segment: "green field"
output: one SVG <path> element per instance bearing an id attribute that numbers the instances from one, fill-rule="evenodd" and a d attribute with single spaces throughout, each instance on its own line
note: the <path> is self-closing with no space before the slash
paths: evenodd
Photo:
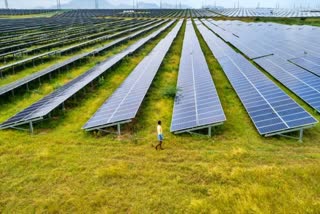
<path id="1" fill-rule="evenodd" d="M 57 111 L 50 120 L 46 120 L 35 126 L 35 134 L 31 135 L 27 132 L 12 130 L 0 131 L 0 213 L 91 213 L 95 212 L 104 213 L 320 213 L 320 125 L 305 131 L 303 144 L 296 140 L 280 137 L 263 138 L 259 135 L 223 71 L 200 35 L 199 39 L 227 117 L 227 122 L 214 130 L 212 138 L 190 134 L 174 135 L 169 132 L 174 100 L 171 96 L 166 96 L 176 85 L 185 27 L 185 23 L 165 59 L 152 85 L 136 119 L 123 127 L 121 136 L 99 133 L 87 133 L 80 129 L 102 104 L 119 86 L 135 67 L 172 28 L 166 31 L 105 75 L 98 85 L 82 93 L 74 100 L 68 103 L 66 111 Z M 105 54 L 74 67 L 69 72 L 64 72 L 30 92 L 15 97 L 0 103 L 0 122 L 4 121 L 90 68 L 100 61 L 122 50 L 135 42 L 139 38 L 112 49 Z M 162 119 L 165 137 L 164 151 L 157 151 L 151 146 L 157 143 L 156 134 L 156 122 Z M 278 83 L 277 84 L 320 121 L 320 116 L 302 101 Z M 264 21 L 287 22 L 280 20 L 260 19 Z M 320 25 L 318 18 L 313 25 Z M 31 69 L 24 74 L 35 72 Z M 0 80 L 3 85 L 5 80 Z"/>

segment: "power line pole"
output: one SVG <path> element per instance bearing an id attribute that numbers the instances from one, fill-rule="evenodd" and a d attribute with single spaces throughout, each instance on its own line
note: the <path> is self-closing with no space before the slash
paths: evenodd
<path id="1" fill-rule="evenodd" d="M 99 4 L 98 0 L 95 0 L 95 9 L 99 9 Z"/>
<path id="2" fill-rule="evenodd" d="M 5 0 L 5 8 L 8 9 L 9 9 L 8 0 Z"/>
<path id="3" fill-rule="evenodd" d="M 57 0 L 57 9 L 61 9 L 61 5 L 60 0 Z"/>

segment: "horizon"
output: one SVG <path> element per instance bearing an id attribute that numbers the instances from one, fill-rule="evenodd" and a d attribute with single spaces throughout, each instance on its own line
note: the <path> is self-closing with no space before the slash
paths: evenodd
<path id="1" fill-rule="evenodd" d="M 258 0 L 236 0 L 228 2 L 220 0 L 201 0 L 203 1 L 187 0 L 183 1 L 177 0 L 172 2 L 172 0 L 162 0 L 162 5 L 166 6 L 162 9 L 169 9 L 169 7 L 173 9 L 181 3 L 185 9 L 186 8 L 199 9 L 205 7 L 210 7 L 239 8 L 292 8 L 320 8 L 320 0 L 287 0 L 279 2 L 279 0 L 272 0 L 267 2 L 263 2 Z M 160 8 L 160 0 L 146 0 L 142 1 L 136 0 L 99 0 L 100 9 L 122 9 L 133 8 L 133 1 L 136 7 L 139 1 L 140 9 Z M 9 9 L 55 9 L 57 4 L 55 0 L 29 0 L 28 2 L 20 0 L 7 0 L 9 5 Z M 62 9 L 93 9 L 95 6 L 95 0 L 61 0 Z M 0 0 L 0 8 L 5 8 L 5 0 Z"/>

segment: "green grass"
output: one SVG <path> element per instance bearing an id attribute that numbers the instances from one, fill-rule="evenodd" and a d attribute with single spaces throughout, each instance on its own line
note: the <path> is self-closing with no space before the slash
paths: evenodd
<path id="1" fill-rule="evenodd" d="M 123 128 L 123 136 L 105 135 L 98 133 L 86 133 L 80 129 L 83 125 L 101 105 L 119 86 L 135 67 L 152 49 L 164 34 L 147 45 L 137 53 L 129 57 L 116 68 L 106 74 L 99 86 L 78 97 L 77 105 L 68 104 L 66 113 L 57 112 L 52 119 L 36 125 L 36 135 L 30 135 L 25 132 L 10 130 L 0 131 L 0 210 L 3 213 L 29 212 L 64 213 L 68 212 L 87 213 L 97 212 L 104 213 L 267 213 L 318 213 L 320 209 L 320 126 L 306 131 L 304 143 L 280 137 L 266 138 L 260 137 L 219 65 L 198 32 L 199 39 L 228 120 L 224 125 L 216 129 L 212 138 L 188 135 L 174 135 L 169 132 L 173 106 L 173 98 L 164 95 L 165 91 L 176 85 L 185 25 L 184 25 L 163 63 L 135 120 Z M 90 67 L 89 63 L 73 69 L 69 77 L 65 74 L 44 85 L 36 92 L 27 94 L 1 106 L 0 120 L 2 121 L 53 90 L 54 86 L 68 81 Z M 165 135 L 164 151 L 158 152 L 150 146 L 156 143 L 156 123 L 161 118 Z"/>

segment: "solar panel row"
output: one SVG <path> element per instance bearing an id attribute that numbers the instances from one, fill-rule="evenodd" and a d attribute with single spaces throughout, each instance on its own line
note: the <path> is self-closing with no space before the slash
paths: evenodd
<path id="1" fill-rule="evenodd" d="M 106 71 L 118 63 L 124 58 L 137 50 L 150 40 L 154 38 L 174 23 L 171 21 L 156 31 L 146 37 L 141 39 L 137 42 L 130 46 L 126 49 L 102 62 L 98 65 L 60 88 L 32 105 L 11 118 L 0 125 L 0 129 L 12 128 L 21 125 L 30 123 L 30 127 L 32 127 L 32 122 L 35 121 L 41 120 L 52 111 L 56 108 L 64 103 L 68 99 L 78 92 L 97 78 Z M 30 128 L 32 132 L 33 128 Z"/>
<path id="2" fill-rule="evenodd" d="M 182 25 L 182 21 L 179 21 L 170 33 L 162 40 L 158 44 L 151 52 L 149 55 L 144 58 L 134 70 L 113 94 L 99 109 L 91 119 L 87 122 L 83 128 L 87 131 L 101 129 L 107 127 L 116 125 L 120 126 L 121 123 L 129 122 L 135 117 L 137 113 L 160 66 L 173 41 L 178 33 Z M 118 129 L 119 133 L 120 129 Z"/>
<path id="3" fill-rule="evenodd" d="M 237 53 L 230 47 L 199 22 L 197 22 L 199 30 L 213 53 L 222 67 L 230 82 L 231 83 L 254 124 L 261 135 L 269 136 L 279 134 L 295 131 L 300 129 L 300 139 L 301 141 L 303 129 L 310 127 L 319 122 L 300 106 L 274 83 L 269 79 L 241 55 Z"/>
<path id="4" fill-rule="evenodd" d="M 48 52 L 35 56 L 29 58 L 16 62 L 6 65 L 0 67 L 0 77 L 2 77 L 2 72 L 7 69 L 14 68 L 15 66 L 19 66 L 29 62 L 31 62 L 42 58 L 42 57 L 55 55 L 56 53 L 57 55 L 58 51 L 52 51 Z"/>
<path id="5" fill-rule="evenodd" d="M 175 101 L 171 126 L 171 132 L 180 133 L 205 128 L 209 128 L 209 135 L 210 133 L 210 128 L 213 126 L 222 124 L 226 119 L 214 84 L 206 61 L 198 40 L 191 20 L 188 20 L 184 39 L 177 86 L 178 88 L 178 93 Z"/>

